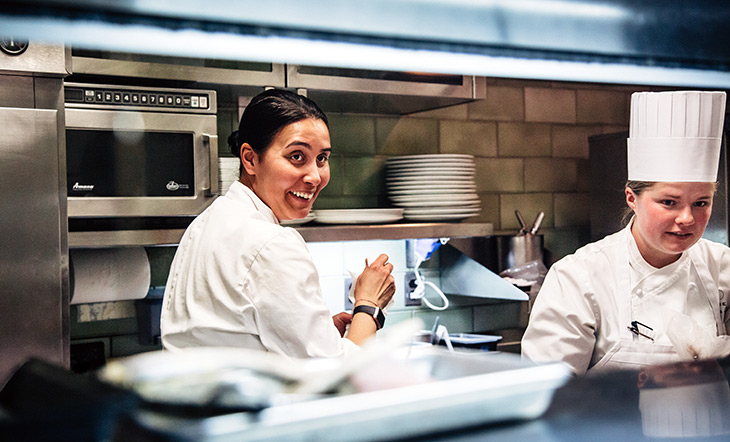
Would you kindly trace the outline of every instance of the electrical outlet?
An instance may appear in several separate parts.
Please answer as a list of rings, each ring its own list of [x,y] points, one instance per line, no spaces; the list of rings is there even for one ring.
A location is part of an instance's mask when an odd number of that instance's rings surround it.
[[[353,283],[352,278],[348,276],[344,278],[344,304],[345,310],[352,310],[353,308],[353,303],[350,301],[349,296],[350,289]]]
[[[416,282],[415,271],[410,270],[405,273],[404,278],[404,290],[405,298],[404,302],[405,306],[421,306],[421,298],[415,299],[411,299],[411,293],[415,290],[416,286]]]

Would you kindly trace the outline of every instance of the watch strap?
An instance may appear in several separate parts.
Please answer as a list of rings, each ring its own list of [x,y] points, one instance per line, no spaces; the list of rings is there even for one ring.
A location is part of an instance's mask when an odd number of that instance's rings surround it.
[[[380,308],[371,306],[363,305],[358,305],[353,310],[353,316],[358,313],[366,313],[373,318],[376,324],[376,329],[379,330],[384,326],[385,316],[383,312]]]

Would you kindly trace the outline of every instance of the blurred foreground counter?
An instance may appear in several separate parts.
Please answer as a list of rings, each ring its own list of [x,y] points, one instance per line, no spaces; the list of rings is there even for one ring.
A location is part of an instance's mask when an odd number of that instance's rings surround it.
[[[688,362],[632,371],[596,373],[570,379],[549,396],[547,410],[538,405],[538,418],[499,419],[500,408],[526,411],[535,394],[536,389],[526,395],[520,393],[522,386],[534,384],[534,380],[499,386],[474,385],[472,389],[483,401],[452,392],[460,383],[444,384],[455,388],[441,396],[441,402],[428,404],[418,395],[430,389],[410,390],[414,396],[395,400],[395,396],[360,394],[341,398],[350,402],[331,402],[346,410],[355,402],[366,402],[373,398],[392,398],[391,404],[383,403],[369,408],[362,403],[356,406],[368,412],[343,414],[329,421],[316,419],[327,412],[327,400],[307,402],[306,406],[297,408],[299,415],[273,412],[269,409],[235,413],[177,412],[147,407],[135,395],[90,383],[86,376],[81,383],[71,374],[71,385],[61,372],[54,372],[51,381],[38,382],[36,369],[20,382],[15,381],[0,393],[0,440],[214,441],[281,440],[317,440],[506,441],[654,441],[662,439],[704,441],[730,440],[730,358],[719,360]],[[512,373],[541,376],[544,372],[525,369],[499,357],[490,362],[491,366],[502,365],[490,375],[508,384]],[[449,429],[424,432],[403,430],[414,422],[407,413],[402,425],[395,424],[393,402],[410,404],[411,411],[425,427]],[[478,408],[477,418],[460,426],[454,421],[468,421],[464,415],[474,414],[464,406]],[[68,401],[65,413],[54,415],[51,405]],[[39,394],[47,405],[33,408],[32,397]],[[449,359],[428,357],[435,366],[442,366]],[[490,379],[478,373],[473,379]],[[482,359],[472,359],[477,367]]]

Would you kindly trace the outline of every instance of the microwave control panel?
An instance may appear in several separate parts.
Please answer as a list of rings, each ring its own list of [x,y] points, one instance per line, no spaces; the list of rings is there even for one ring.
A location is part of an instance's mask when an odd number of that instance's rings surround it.
[[[216,92],[207,90],[192,90],[103,85],[66,83],[64,87],[65,99],[65,107],[123,110],[141,110],[163,112],[216,113]]]

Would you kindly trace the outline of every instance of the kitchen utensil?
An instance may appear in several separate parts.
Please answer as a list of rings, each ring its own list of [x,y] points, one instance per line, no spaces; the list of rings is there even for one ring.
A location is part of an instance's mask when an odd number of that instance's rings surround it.
[[[515,210],[515,214],[517,218],[520,225],[519,235],[522,235],[526,233],[526,224],[523,217],[522,216],[521,212],[519,210]]]
[[[439,341],[438,342],[437,332],[439,325],[440,316],[436,316],[433,327],[432,326],[431,333],[431,339],[430,341],[432,345],[437,345]]]
[[[529,232],[530,234],[535,235],[539,229],[544,218],[544,212],[541,211],[537,216]]]

